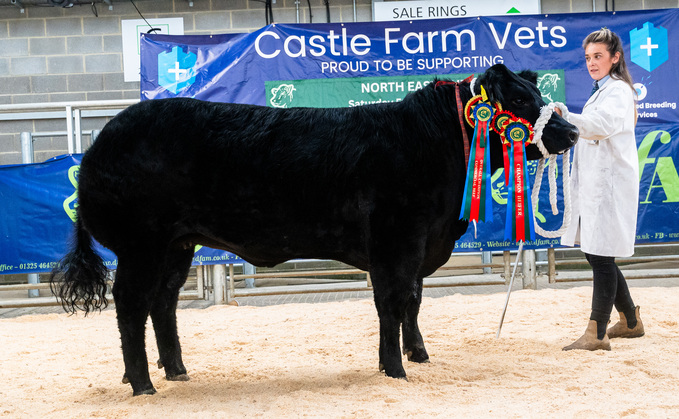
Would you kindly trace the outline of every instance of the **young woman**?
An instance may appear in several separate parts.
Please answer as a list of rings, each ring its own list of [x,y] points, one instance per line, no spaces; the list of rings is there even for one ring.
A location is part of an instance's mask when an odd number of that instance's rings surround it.
[[[644,328],[639,315],[639,307],[633,303],[626,281],[615,262],[615,258],[632,256],[634,252],[639,189],[639,168],[634,130],[636,120],[635,93],[625,61],[621,39],[607,27],[589,34],[583,43],[587,68],[594,82],[592,94],[580,114],[571,113],[569,121],[580,130],[580,140],[575,147],[572,171],[572,222],[560,242],[568,247],[579,243],[593,271],[593,295],[591,316],[584,335],[563,349],[610,350],[610,337],[634,338],[644,335]],[[620,321],[606,331],[613,306],[619,311]]]

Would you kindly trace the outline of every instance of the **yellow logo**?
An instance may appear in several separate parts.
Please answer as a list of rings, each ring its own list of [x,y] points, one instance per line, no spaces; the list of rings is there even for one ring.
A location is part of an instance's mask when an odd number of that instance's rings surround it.
[[[491,110],[489,107],[485,106],[481,106],[478,110],[477,109],[476,116],[479,121],[487,121],[491,118],[492,114]]]
[[[69,180],[75,189],[72,195],[69,196],[63,203],[63,208],[66,213],[73,222],[77,221],[76,220],[77,208],[78,205],[76,201],[78,196],[77,191],[78,186],[77,179],[79,171],[80,165],[76,165],[69,168],[68,175]]]
[[[524,140],[526,135],[525,131],[520,127],[515,127],[511,129],[510,133],[510,137],[513,141],[518,142],[520,142]]]

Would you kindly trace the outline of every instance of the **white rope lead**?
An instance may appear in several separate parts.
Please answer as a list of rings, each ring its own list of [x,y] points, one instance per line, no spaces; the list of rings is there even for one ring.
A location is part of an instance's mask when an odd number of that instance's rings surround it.
[[[550,192],[549,197],[553,215],[558,215],[557,200],[557,187],[556,183],[557,161],[557,155],[550,155],[542,141],[542,136],[544,128],[551,117],[557,106],[562,112],[564,119],[568,119],[568,109],[563,103],[557,102],[553,102],[541,108],[541,114],[534,126],[535,133],[533,142],[537,145],[544,157],[539,161],[531,196],[533,204],[533,212],[537,214],[538,200],[538,196],[541,186],[545,163],[547,159],[549,168],[548,175]],[[564,206],[564,212],[562,225],[558,230],[552,231],[546,231],[535,222],[535,231],[543,237],[552,238],[563,236],[571,221],[570,161],[570,148],[562,155],[562,162]]]

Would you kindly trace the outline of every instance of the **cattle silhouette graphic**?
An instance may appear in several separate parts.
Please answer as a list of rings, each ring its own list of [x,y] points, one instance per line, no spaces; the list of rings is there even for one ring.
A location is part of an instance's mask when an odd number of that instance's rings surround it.
[[[272,96],[270,100],[271,106],[277,108],[286,108],[290,106],[292,102],[293,98],[293,92],[296,90],[293,84],[282,84],[277,87],[271,89]]]
[[[559,75],[554,73],[545,73],[544,75],[539,77],[537,85],[541,93],[544,100],[548,103],[555,102],[554,96],[557,92],[558,82],[560,79]]]

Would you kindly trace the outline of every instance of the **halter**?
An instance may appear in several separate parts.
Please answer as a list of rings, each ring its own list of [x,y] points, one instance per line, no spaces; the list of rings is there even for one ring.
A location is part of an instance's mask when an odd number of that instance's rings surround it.
[[[469,82],[471,88],[475,80],[472,75],[460,82],[447,81],[443,80],[439,81],[435,84],[435,88],[444,85],[452,84],[455,88],[456,101],[458,116],[463,138],[463,142],[465,158],[465,166],[469,165],[468,164],[470,151],[470,144],[467,132],[464,125],[463,107],[459,87],[460,83]],[[473,88],[472,90],[472,96],[473,94]]]
[[[558,214],[556,193],[557,191],[556,179],[557,165],[556,161],[557,155],[550,155],[542,141],[542,133],[555,108],[559,108],[562,112],[564,120],[568,118],[568,109],[563,103],[557,102],[552,102],[542,108],[540,116],[536,122],[534,127],[535,133],[535,138],[534,142],[538,147],[544,157],[539,160],[538,168],[536,174],[534,187],[532,193],[532,199],[535,212],[537,209],[537,196],[541,186],[543,173],[545,164],[545,160],[548,160],[549,168],[548,174],[550,193],[549,197],[553,216]],[[570,224],[571,220],[570,159],[570,148],[563,153],[562,162],[564,206],[564,213],[562,225],[558,230],[552,231],[543,230],[536,222],[535,227],[536,232],[544,237],[553,238],[562,236]]]

